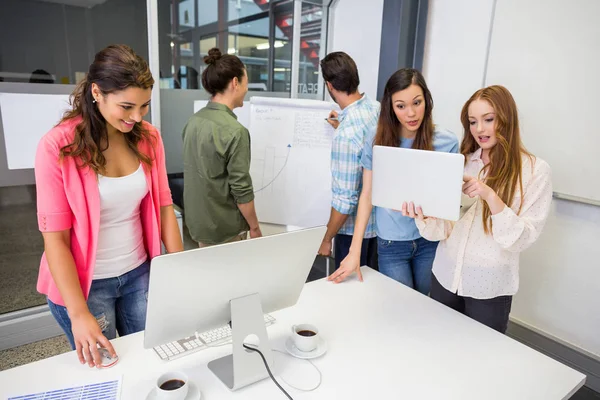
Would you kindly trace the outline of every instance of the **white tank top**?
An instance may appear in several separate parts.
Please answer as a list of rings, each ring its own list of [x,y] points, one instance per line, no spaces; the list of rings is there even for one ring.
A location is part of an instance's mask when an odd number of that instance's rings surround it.
[[[99,174],[98,179],[101,206],[100,217],[100,227],[93,279],[105,279],[120,276],[134,269],[147,260],[147,255],[144,244],[143,233],[140,215],[140,204],[149,191],[143,169],[141,165],[133,174],[121,177],[106,177]]]

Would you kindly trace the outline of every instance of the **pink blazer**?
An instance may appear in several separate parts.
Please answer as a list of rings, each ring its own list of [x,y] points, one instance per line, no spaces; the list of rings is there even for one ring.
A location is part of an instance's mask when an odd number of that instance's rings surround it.
[[[83,294],[87,300],[93,277],[96,255],[99,230],[100,212],[100,200],[97,177],[91,168],[78,168],[74,158],[66,157],[59,162],[60,148],[73,142],[76,125],[81,121],[80,117],[62,123],[52,129],[43,137],[38,145],[35,162],[35,174],[37,190],[37,213],[40,232],[54,232],[70,229],[71,248]],[[139,150],[152,159],[152,168],[143,165],[149,192],[140,205],[140,212],[146,250],[150,259],[161,253],[161,228],[160,207],[173,204],[167,177],[163,143],[160,134],[156,128],[143,120],[143,126],[155,140],[153,144],[143,140],[138,146]],[[64,306],[64,302],[53,279],[44,253],[41,259],[37,288],[40,293],[47,295],[52,302]]]

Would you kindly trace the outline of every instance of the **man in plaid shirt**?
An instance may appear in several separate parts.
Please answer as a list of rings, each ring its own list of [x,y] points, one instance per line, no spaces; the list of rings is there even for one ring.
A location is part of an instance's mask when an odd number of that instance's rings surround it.
[[[354,230],[354,226],[362,184],[362,172],[361,159],[364,145],[372,146],[372,143],[365,143],[365,138],[371,132],[376,131],[380,107],[379,103],[358,91],[359,79],[357,67],[353,59],[344,52],[334,52],[326,56],[320,63],[324,81],[331,96],[341,109],[341,113],[331,112],[328,121],[336,129],[332,144],[331,162],[332,182],[332,206],[326,234],[319,250],[319,255],[330,256],[332,248],[332,239],[335,238],[335,263],[337,269],[344,258],[348,255]],[[376,261],[377,245],[374,214],[372,212],[363,240],[361,255],[361,264],[377,269]]]

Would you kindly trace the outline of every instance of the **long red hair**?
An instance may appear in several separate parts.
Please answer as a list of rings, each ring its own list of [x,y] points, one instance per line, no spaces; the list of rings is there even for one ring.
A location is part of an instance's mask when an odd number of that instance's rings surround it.
[[[482,170],[479,177],[481,180],[485,175],[485,182],[502,200],[508,207],[512,204],[518,187],[523,195],[522,172],[522,154],[534,158],[525,148],[521,140],[517,106],[512,95],[504,86],[494,85],[479,90],[472,95],[462,108],[461,119],[464,130],[464,136],[460,150],[462,154],[466,156],[473,153],[479,149],[479,145],[471,133],[468,111],[470,104],[478,99],[488,102],[496,113],[495,122],[496,135],[498,142],[489,152],[489,162]],[[492,225],[490,208],[484,201],[483,218],[484,231],[489,234]]]

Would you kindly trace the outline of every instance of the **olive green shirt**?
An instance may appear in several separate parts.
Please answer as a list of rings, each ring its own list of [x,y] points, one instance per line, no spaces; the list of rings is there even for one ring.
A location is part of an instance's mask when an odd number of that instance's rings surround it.
[[[235,114],[225,105],[209,101],[207,106],[190,118],[183,132],[184,190],[184,217],[192,239],[205,244],[217,244],[222,243],[249,229],[249,225],[241,213],[237,205],[247,203],[254,199],[253,187],[249,171],[250,165],[250,138],[248,130],[239,123]]]

